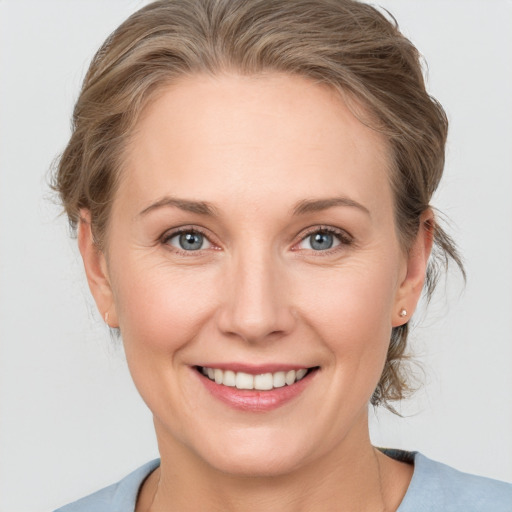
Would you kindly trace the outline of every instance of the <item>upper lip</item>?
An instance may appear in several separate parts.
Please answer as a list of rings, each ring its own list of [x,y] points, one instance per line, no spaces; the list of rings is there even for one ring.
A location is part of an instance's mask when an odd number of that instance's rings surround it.
[[[210,363],[205,363],[196,366],[225,370],[230,370],[234,372],[243,372],[248,374],[257,375],[268,373],[275,373],[281,371],[299,370],[304,368],[308,369],[313,367],[310,365],[273,363],[254,365],[245,363],[231,362],[227,363],[214,362]]]

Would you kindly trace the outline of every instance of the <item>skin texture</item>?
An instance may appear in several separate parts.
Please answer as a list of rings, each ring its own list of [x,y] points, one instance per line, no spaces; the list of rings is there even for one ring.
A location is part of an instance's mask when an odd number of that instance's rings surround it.
[[[420,295],[432,241],[423,221],[414,244],[406,255],[399,245],[394,218],[386,143],[381,136],[359,122],[332,90],[298,77],[274,74],[250,78],[227,74],[216,77],[191,77],[166,88],[146,109],[129,144],[122,179],[113,204],[104,254],[92,242],[88,212],[83,210],[78,239],[90,286],[102,316],[108,313],[108,324],[121,330],[129,367],[137,388],[153,414],[162,463],[142,487],[137,510],[219,510],[396,510],[407,488],[413,469],[374,451],[368,436],[367,407],[383,368],[392,327],[408,321],[399,314],[402,307],[412,314]],[[193,365],[232,363],[276,363],[319,368],[297,398],[274,410],[256,413],[233,409],[208,393]],[[199,230],[206,238],[200,251],[180,250],[176,228]],[[332,249],[312,250],[310,234],[327,229],[335,231]],[[206,215],[204,208],[176,203],[176,199],[208,203],[211,211]],[[296,209],[306,201],[317,201],[315,208]],[[343,198],[342,204],[317,203],[332,198]],[[426,212],[421,221],[433,220],[430,212]]]

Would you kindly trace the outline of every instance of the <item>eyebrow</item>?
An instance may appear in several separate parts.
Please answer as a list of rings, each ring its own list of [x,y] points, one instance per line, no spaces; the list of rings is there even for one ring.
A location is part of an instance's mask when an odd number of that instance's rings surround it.
[[[304,200],[297,203],[293,210],[293,216],[309,213],[322,211],[334,207],[342,206],[349,207],[353,207],[358,209],[369,215],[370,215],[370,211],[363,205],[349,198],[343,197],[335,197],[331,198],[319,199]]]
[[[319,212],[334,207],[344,206],[357,208],[370,216],[369,210],[361,204],[351,199],[344,197],[335,197],[331,198],[302,200],[293,207],[293,215],[296,216],[314,212]],[[140,212],[139,216],[143,216],[154,210],[166,207],[175,207],[185,211],[201,215],[212,216],[216,215],[216,210],[214,206],[207,202],[182,199],[167,196],[150,205]]]
[[[139,216],[143,216],[154,210],[166,207],[175,207],[188,212],[204,215],[212,216],[216,213],[215,209],[209,202],[180,199],[173,197],[167,196],[150,205],[140,212]]]

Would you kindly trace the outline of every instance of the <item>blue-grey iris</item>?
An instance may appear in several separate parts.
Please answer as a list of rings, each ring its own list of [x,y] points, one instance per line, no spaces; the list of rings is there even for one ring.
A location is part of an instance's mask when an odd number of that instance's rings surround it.
[[[317,250],[326,250],[332,247],[334,242],[334,238],[332,234],[325,232],[318,232],[310,235],[310,244],[312,249]]]
[[[193,251],[201,249],[203,242],[203,235],[199,233],[188,232],[186,233],[182,233],[179,237],[179,244],[182,249],[189,251]]]

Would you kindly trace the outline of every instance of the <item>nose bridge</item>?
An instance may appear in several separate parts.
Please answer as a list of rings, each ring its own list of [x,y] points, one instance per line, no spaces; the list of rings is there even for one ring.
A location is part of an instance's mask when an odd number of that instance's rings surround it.
[[[271,335],[283,335],[290,331],[294,322],[285,283],[286,279],[282,263],[277,255],[273,254],[272,250],[263,244],[257,244],[253,242],[233,254],[226,276],[226,297],[221,315],[220,328],[226,333],[234,334],[248,341],[260,341]]]

